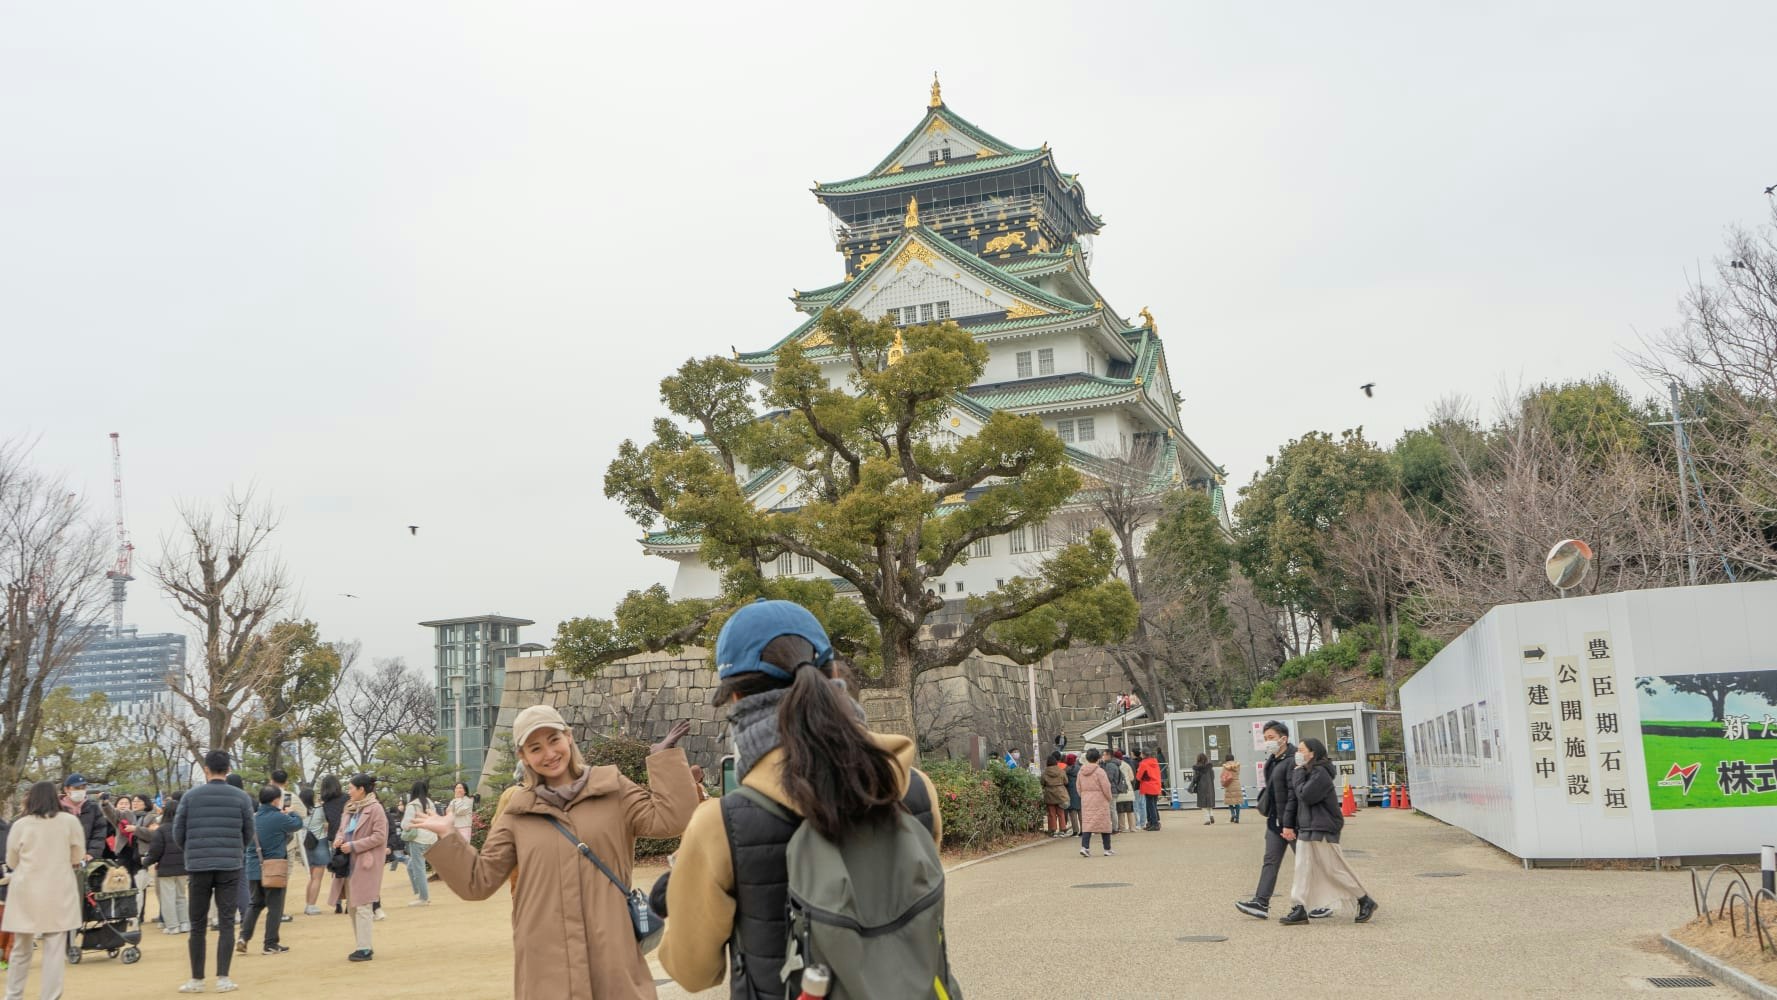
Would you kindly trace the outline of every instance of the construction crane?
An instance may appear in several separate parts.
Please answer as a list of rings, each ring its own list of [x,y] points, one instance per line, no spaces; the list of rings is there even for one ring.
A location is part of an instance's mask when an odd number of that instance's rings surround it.
[[[125,519],[125,514],[119,433],[113,431],[110,436],[113,464],[115,521],[117,540],[117,552],[114,566],[107,576],[112,586],[113,622],[113,635],[120,635],[124,627],[124,611],[126,596],[126,584],[134,579],[131,573],[133,558],[133,545],[130,541]]]

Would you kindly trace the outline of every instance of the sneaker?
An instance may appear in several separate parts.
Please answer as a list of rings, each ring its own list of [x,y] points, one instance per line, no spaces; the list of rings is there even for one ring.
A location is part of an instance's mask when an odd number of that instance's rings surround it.
[[[321,915],[323,912],[320,907],[313,905],[307,905],[303,911],[303,915]]]
[[[1247,915],[1261,919],[1268,919],[1268,903],[1254,899],[1241,901],[1235,903],[1236,909]]]
[[[1115,852],[1111,849],[1107,849],[1103,851],[1103,856],[1108,857],[1115,856]]]
[[[1300,925],[1309,923],[1309,917],[1305,907],[1296,904],[1290,912],[1280,919],[1280,923],[1284,925]]]
[[[410,901],[407,905],[410,907],[425,906],[429,906],[429,899],[416,899]]]
[[[216,987],[215,991],[219,993],[237,991],[238,985],[228,977],[219,977],[216,983]]]
[[[191,925],[188,923],[184,923],[179,926],[178,934],[189,934],[191,931]]]
[[[1090,853],[1089,849],[1083,848],[1079,852],[1082,857],[1090,858]]]
[[[249,940],[244,937],[236,942],[235,950],[237,954],[244,955],[248,952]]]
[[[1356,922],[1368,922],[1380,904],[1367,895],[1359,899],[1358,903],[1359,911],[1356,917]]]
[[[1315,919],[1323,919],[1330,918],[1333,914],[1332,908],[1323,907],[1308,911],[1308,917]]]
[[[380,908],[375,910],[374,915],[374,920],[379,921],[387,920],[387,913]]]
[[[291,949],[286,946],[280,945],[266,945],[261,953],[268,956],[286,953]]]
[[[179,988],[177,992],[189,994],[205,992],[206,988],[205,982],[200,979],[190,979]]]
[[[291,914],[285,914],[281,916],[280,923],[289,923],[293,922],[294,918]]]
[[[360,962],[371,961],[373,958],[373,950],[361,949],[353,952],[348,956],[348,960],[354,962]]]

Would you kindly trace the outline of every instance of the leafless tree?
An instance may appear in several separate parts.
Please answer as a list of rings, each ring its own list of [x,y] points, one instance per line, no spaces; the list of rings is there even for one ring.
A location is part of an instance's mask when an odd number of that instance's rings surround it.
[[[21,786],[42,721],[43,698],[83,644],[101,628],[100,622],[109,605],[105,573],[110,561],[103,531],[86,520],[85,504],[58,478],[44,475],[26,466],[27,447],[14,443],[0,443],[0,598],[5,602],[0,608],[0,798],[9,798]]]
[[[386,737],[409,733],[432,734],[436,732],[436,700],[434,688],[425,676],[409,668],[402,657],[376,659],[370,669],[353,669],[345,673],[335,698],[341,724],[339,764],[365,766],[374,758],[377,745]]]
[[[250,492],[230,495],[219,510],[197,504],[181,505],[181,531],[163,542],[163,554],[150,573],[197,633],[202,645],[197,662],[168,678],[173,695],[190,708],[196,721],[173,717],[189,751],[197,757],[209,749],[231,750],[254,720],[255,691],[265,671],[275,669],[276,658],[256,655],[254,641],[262,626],[289,600],[290,584],[284,567],[268,550],[268,542],[277,522],[276,514],[265,505],[256,505]]]
[[[1158,478],[1156,466],[1162,452],[1160,438],[1139,436],[1137,443],[1106,455],[1086,474],[1086,483],[1081,492],[1088,508],[1062,520],[1070,541],[1101,525],[1109,528],[1119,548],[1117,572],[1123,576],[1139,606],[1148,604],[1139,551],[1142,537],[1159,514],[1164,495],[1174,485]],[[1142,614],[1128,639],[1109,648],[1141,702],[1163,714],[1169,703],[1166,681],[1148,623],[1149,615]]]
[[[1385,492],[1371,495],[1363,506],[1343,520],[1331,534],[1327,551],[1331,562],[1356,591],[1363,596],[1380,632],[1379,651],[1382,661],[1385,709],[1396,708],[1395,653],[1398,645],[1400,605],[1407,592],[1405,572],[1415,557],[1415,544],[1419,536],[1410,514],[1396,493]]]

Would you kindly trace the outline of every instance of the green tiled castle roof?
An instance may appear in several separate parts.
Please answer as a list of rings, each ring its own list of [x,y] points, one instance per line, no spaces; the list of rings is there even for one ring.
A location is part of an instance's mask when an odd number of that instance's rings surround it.
[[[1044,149],[1032,150],[1015,150],[1009,153],[985,157],[947,160],[943,164],[881,175],[871,174],[836,182],[819,184],[813,189],[818,195],[837,194],[853,194],[894,187],[913,182],[922,182],[1017,166],[1037,161],[1048,154]]]
[[[934,118],[942,118],[951,129],[976,143],[978,148],[985,148],[994,153],[1005,153],[1017,150],[1015,146],[991,135],[955,113],[946,105],[939,103],[936,107],[931,107],[916,126],[898,142],[891,152],[871,170],[868,176],[874,176],[888,172],[904,155],[906,150],[926,132]]]

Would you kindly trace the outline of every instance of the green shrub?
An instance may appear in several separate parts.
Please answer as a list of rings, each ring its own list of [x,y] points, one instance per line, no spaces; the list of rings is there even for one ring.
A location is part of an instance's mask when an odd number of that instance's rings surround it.
[[[582,749],[590,766],[616,766],[623,775],[639,785],[647,786],[646,761],[651,751],[651,745],[643,741],[622,737],[595,737]],[[638,858],[663,856],[678,850],[679,838],[662,840],[638,838],[635,853]]]
[[[1253,708],[1274,706],[1278,704],[1279,691],[1277,682],[1272,680],[1265,680],[1255,685],[1247,701],[1247,707]]]
[[[964,760],[933,761],[925,770],[935,788],[943,824],[943,845],[948,848],[972,849],[982,847],[1008,835],[1029,832],[1040,828],[1043,813],[1040,781],[1027,771],[1008,769],[996,761],[983,770],[975,770]]]
[[[1379,652],[1373,652],[1366,658],[1365,665],[1366,673],[1372,678],[1381,678],[1384,673],[1384,659]]]

